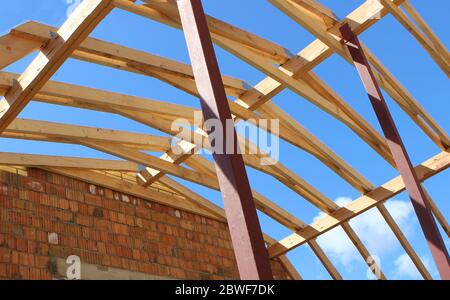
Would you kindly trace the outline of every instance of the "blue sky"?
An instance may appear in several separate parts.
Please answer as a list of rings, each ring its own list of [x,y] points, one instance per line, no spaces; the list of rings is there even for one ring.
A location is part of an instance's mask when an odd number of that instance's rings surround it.
[[[440,124],[448,133],[450,129],[448,114],[450,108],[448,79],[427,54],[404,28],[391,16],[387,16],[360,37],[377,56]],[[397,176],[396,172],[345,126],[294,93],[286,90],[272,99],[377,186]],[[209,14],[273,41],[296,53],[314,40],[313,36],[267,2],[260,0],[204,0],[205,9]],[[120,10],[114,10],[93,33],[95,37],[180,61],[190,63],[182,32]],[[198,99],[154,79],[69,59],[54,76],[55,80],[198,107]],[[384,227],[376,212],[368,212],[352,223],[371,252],[380,257],[382,268],[388,278],[415,278],[414,270],[390,231]],[[280,160],[329,197],[342,205],[358,197],[359,193],[310,155],[281,141]],[[20,117],[106,128],[112,128],[153,134],[158,132],[142,125],[115,115],[31,102]],[[318,75],[348,102],[379,131],[377,121],[354,68],[334,54],[314,70]],[[30,19],[59,27],[64,21],[70,4],[65,0],[17,0],[0,2],[2,14],[0,33],[4,34],[12,27]],[[320,214],[317,209],[275,180],[255,170],[248,169],[252,187],[308,224]],[[339,231],[334,230],[319,241],[345,279],[366,279],[366,266]],[[437,154],[439,150],[392,100],[386,97],[413,162],[417,164]],[[390,202],[388,207],[425,263],[431,266],[432,274],[437,274],[407,196],[403,193]],[[5,139],[0,139],[1,151],[108,158],[108,155],[78,146]],[[411,2],[446,45],[450,45],[450,20],[447,13],[450,9],[450,2],[446,0],[418,1]],[[242,79],[253,85],[264,79],[265,75],[221,49],[216,47],[222,73]],[[328,275],[307,245],[290,252],[289,256],[305,279],[328,279]],[[425,186],[448,220],[450,204],[448,200],[449,176],[448,170],[426,182]],[[333,9],[341,19],[364,0],[321,0],[323,4]],[[263,229],[278,240],[291,233],[265,215],[260,215]],[[220,193],[186,182],[189,187],[221,205]],[[21,73],[35,54],[7,68],[11,72]]]

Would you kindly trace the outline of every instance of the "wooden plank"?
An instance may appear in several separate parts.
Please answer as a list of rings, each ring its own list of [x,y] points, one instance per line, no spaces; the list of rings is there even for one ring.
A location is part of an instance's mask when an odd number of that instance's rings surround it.
[[[414,36],[419,43],[428,53],[432,58],[445,73],[450,78],[450,61],[447,61],[447,59],[440,55],[440,54],[433,43],[414,23],[402,10],[391,2],[391,0],[381,0],[381,2],[389,11],[403,26],[409,32]]]
[[[101,108],[119,108],[133,111],[153,113],[164,118],[181,118],[189,120],[193,120],[193,115],[196,109],[186,106],[171,103],[164,101],[159,101],[147,98],[139,97],[97,89],[76,85],[63,83],[54,81],[48,81],[35,96],[33,100],[62,105],[72,105],[81,103],[86,104],[86,108],[95,108],[97,105],[101,111]],[[7,89],[13,86],[14,82],[19,79],[17,74],[5,72],[0,72],[0,87]]]
[[[59,156],[39,155],[31,154],[24,154],[14,153],[0,152],[0,165],[35,167],[57,167],[96,170],[108,170],[130,172],[137,172],[139,168],[138,164],[126,161],[99,159]]]
[[[160,136],[124,131],[67,124],[26,119],[16,119],[8,127],[1,136],[11,138],[19,138],[54,141],[67,139],[88,142],[101,142],[121,145],[138,149],[153,151],[165,151],[171,148],[171,141],[169,137]]]
[[[127,47],[93,38],[87,37],[72,54],[72,58],[140,74],[154,77],[172,84],[178,84],[179,87],[188,86],[188,92],[196,92],[196,89],[191,66],[183,63],[152,54]],[[38,50],[42,44],[47,43],[58,29],[32,20],[12,29],[8,37],[14,41],[27,41],[35,45],[34,50]],[[225,87],[228,94],[232,96],[238,96],[244,92],[248,84],[241,80],[228,76],[223,76]]]
[[[439,38],[433,31],[432,29],[421,16],[410,2],[411,1],[407,1],[403,2],[402,6],[404,9],[410,16],[420,28],[427,37],[432,43],[436,50],[442,57],[449,66],[450,62],[450,55],[446,47]]]
[[[400,176],[388,182],[355,200],[346,206],[335,211],[332,215],[326,216],[316,221],[310,225],[278,242],[277,244],[269,248],[269,254],[273,257],[277,256],[293,249],[308,241],[309,239],[316,238],[326,232],[357,216],[400,193],[405,190],[405,186]],[[446,152],[442,152],[416,167],[415,170],[420,181],[422,181],[443,171],[450,167],[450,153]]]
[[[18,80],[0,101],[0,132],[7,128],[10,123],[15,119],[31,99],[59,68],[75,49],[90,33],[96,26],[114,7],[112,0],[84,0],[77,8],[69,18],[58,31],[56,36],[44,47]]]
[[[19,60],[37,50],[41,47],[42,43],[40,42],[14,36],[10,34],[5,35],[0,37],[0,51],[3,55],[0,55],[0,69],[3,69]]]
[[[378,72],[374,72],[377,81],[383,89],[387,91],[392,98],[399,104],[434,142],[443,150],[447,149],[450,142],[448,135],[414,98],[374,55],[365,47],[369,60]],[[351,58],[345,46],[341,43],[342,39],[340,32],[330,31],[330,21],[326,22],[321,19],[313,18],[309,15],[309,11],[298,5],[292,0],[280,1],[282,0],[271,0],[269,1],[292,18],[303,27],[315,35],[332,50],[337,53],[347,61],[352,64]],[[383,152],[378,151],[391,165],[395,166],[389,151],[383,143]],[[331,26],[334,28],[342,23],[335,19]],[[366,125],[365,130],[372,128]],[[389,1],[394,8],[396,6]],[[363,119],[362,124],[367,123]],[[378,148],[371,146],[376,150]]]

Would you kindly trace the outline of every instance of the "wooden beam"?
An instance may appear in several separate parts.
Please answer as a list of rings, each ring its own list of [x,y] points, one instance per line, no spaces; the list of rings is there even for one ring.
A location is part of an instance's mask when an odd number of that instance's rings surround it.
[[[90,109],[94,109],[106,111],[112,108],[126,109],[131,111],[152,113],[166,119],[169,118],[173,119],[180,118],[189,120],[193,120],[193,116],[196,109],[190,107],[163,101],[159,101],[147,98],[133,96],[97,89],[76,85],[52,81],[48,81],[33,98],[37,101],[61,105],[66,105],[79,106]],[[5,72],[0,72],[0,87],[7,89],[12,87],[14,82],[19,78],[17,74]]]
[[[442,56],[436,48],[434,43],[414,24],[413,20],[409,19],[407,15],[397,6],[392,3],[391,0],[381,0],[381,2],[389,11],[403,26],[409,32],[414,36],[419,43],[428,53],[432,58],[445,73],[450,78],[450,61],[448,61],[448,52],[445,51],[446,56]]]
[[[29,39],[16,37],[10,34],[8,34],[0,37],[0,51],[3,55],[0,55],[0,70],[3,69],[35,51],[39,49],[42,45],[42,43],[38,41],[30,40]]]
[[[90,33],[96,26],[114,7],[112,0],[84,0],[71,15],[58,31],[56,36],[42,49],[39,54],[33,61],[14,85],[4,96],[0,101],[0,133],[7,128],[10,123],[17,117],[22,110],[39,90],[52,76],[78,46]]]
[[[351,219],[386,201],[405,190],[405,186],[400,176],[399,176],[355,200],[346,206],[337,210],[332,215],[326,216],[316,221],[310,225],[278,242],[277,244],[269,248],[269,254],[273,257],[283,254],[303,244],[309,240],[317,237]],[[421,182],[445,170],[450,167],[450,152],[442,152],[421,164],[415,168],[416,174]]]
[[[137,50],[120,45],[88,37],[80,45],[73,53],[71,57],[75,59],[98,64],[143,75],[155,77],[170,84],[174,85],[190,93],[197,93],[191,66],[186,64],[142,51]],[[29,53],[40,48],[42,44],[48,43],[58,29],[35,21],[29,21],[12,29],[10,33],[0,38],[0,50],[2,43],[2,39],[5,39],[4,44],[7,45],[12,44],[26,49],[26,51],[15,51],[18,53],[8,54],[6,50],[6,57],[2,59],[10,61],[17,60],[22,52]],[[223,76],[226,92],[231,96],[237,96],[243,93],[246,89],[248,85],[246,82],[229,76]],[[0,59],[0,67],[3,63]]]
[[[25,119],[15,119],[9,126],[0,136],[8,138],[17,138],[41,140],[47,140],[51,142],[67,139],[72,141],[97,142],[109,143],[115,145],[120,145],[142,150],[163,152],[171,148],[171,139],[167,137],[138,133],[108,129],[89,127],[84,126]]]
[[[0,152],[0,165],[33,167],[52,167],[73,168],[77,169],[100,170],[120,171],[127,172],[138,172],[139,168],[138,164],[126,161],[112,160],[98,159],[84,158],[61,156],[35,155],[36,154],[24,154]]]
[[[448,66],[450,63],[450,55],[446,47],[439,38],[433,31],[431,28],[421,16],[410,2],[410,1],[406,0],[402,5],[404,9],[410,16],[419,27],[422,31],[432,43],[436,50],[442,57],[446,62]]]
[[[328,23],[328,26],[331,27],[335,24],[333,22],[337,17],[333,11],[322,5],[321,5],[314,0],[292,0],[292,1],[301,6],[307,9],[308,9],[309,13],[313,15],[317,18],[321,19],[326,23]]]
[[[375,56],[364,46],[368,59],[378,72],[373,72],[378,83],[400,106],[423,131],[443,150],[449,148],[450,139],[448,135],[414,98]],[[330,22],[333,28],[343,23],[335,19],[333,22],[329,21],[325,22],[324,20],[311,17],[309,10],[297,4],[300,1],[288,0],[284,1],[278,0],[270,0],[270,2],[292,18],[303,27],[318,37],[321,41],[351,64],[353,63],[348,51],[342,42],[342,36],[340,32],[335,30],[330,31]],[[395,166],[391,155],[386,154],[387,148],[383,143],[383,148],[384,152],[380,153],[391,165]],[[391,1],[391,5],[395,6]]]

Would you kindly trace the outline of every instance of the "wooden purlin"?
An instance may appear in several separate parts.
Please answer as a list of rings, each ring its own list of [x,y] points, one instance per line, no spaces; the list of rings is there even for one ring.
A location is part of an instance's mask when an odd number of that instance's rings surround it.
[[[0,136],[10,138],[19,138],[24,139],[48,141],[52,142],[57,141],[62,141],[66,139],[77,141],[92,142],[99,142],[122,145],[135,149],[150,151],[164,152],[171,148],[170,138],[166,137],[132,132],[82,126],[59,123],[25,119],[18,118],[9,125],[8,127]]]

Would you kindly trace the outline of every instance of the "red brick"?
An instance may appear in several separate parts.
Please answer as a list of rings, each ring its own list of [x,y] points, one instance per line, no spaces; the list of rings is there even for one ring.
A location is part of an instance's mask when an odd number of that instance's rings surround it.
[[[47,268],[49,263],[49,257],[45,256],[36,256],[35,261],[36,259],[36,267],[39,268]]]
[[[84,195],[82,192],[73,190],[68,188],[66,188],[65,193],[66,198],[69,200],[74,200],[79,202],[83,202],[84,200]]]
[[[104,197],[108,199],[114,199],[114,195],[112,190],[108,189],[104,189]]]
[[[94,223],[93,217],[89,216],[82,215],[78,215],[75,217],[75,221],[77,224],[89,227],[93,226],[93,221]]]
[[[85,203],[92,205],[98,206],[102,206],[102,198],[99,196],[89,194],[85,194],[87,195],[84,195]]]
[[[32,279],[30,277],[30,270],[29,268],[24,266],[20,266],[19,269],[20,278],[26,280]]]
[[[27,178],[25,183],[25,187],[30,190],[41,193],[45,193],[46,191],[46,184],[45,182],[41,182],[37,180],[29,178]]]
[[[112,231],[115,233],[126,235],[128,235],[129,231],[128,232],[128,227],[125,225],[116,223],[112,223]]]
[[[175,278],[180,279],[185,279],[186,277],[186,273],[183,269],[177,268],[170,268],[170,275]]]

